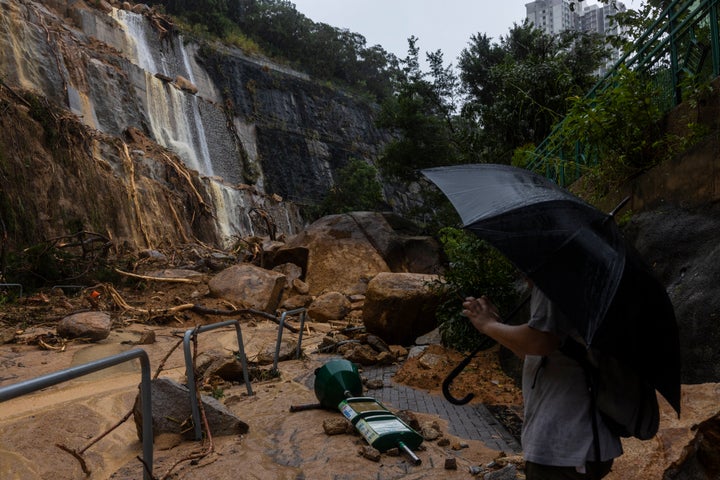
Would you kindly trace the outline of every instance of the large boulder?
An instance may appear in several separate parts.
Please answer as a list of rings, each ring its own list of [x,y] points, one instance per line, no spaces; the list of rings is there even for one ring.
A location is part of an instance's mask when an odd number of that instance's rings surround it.
[[[153,436],[167,433],[180,435],[188,439],[194,438],[194,429],[188,428],[192,416],[188,388],[168,378],[160,378],[151,381],[152,397],[152,414]],[[212,435],[216,436],[231,435],[240,435],[248,432],[249,426],[233,414],[228,408],[212,397],[202,396],[203,407]],[[141,397],[138,393],[133,408],[133,412],[138,438],[142,441],[142,425],[143,413]]]
[[[720,258],[720,244],[717,239],[720,228],[720,203],[691,209],[670,205],[649,211],[634,214],[624,232],[652,267],[665,286],[674,305],[680,333],[680,344],[683,360],[682,383],[716,382],[720,380],[720,350],[716,347],[720,342]]]
[[[351,304],[348,298],[343,294],[339,292],[327,292],[314,299],[308,308],[308,315],[312,320],[320,322],[327,322],[335,320],[342,320],[350,312]]]
[[[211,296],[228,300],[237,306],[243,306],[247,308],[252,308],[270,313],[274,313],[278,307],[286,280],[284,274],[264,269],[248,263],[231,266],[220,272],[208,282],[209,291]]]
[[[345,294],[362,293],[365,287],[362,280],[371,278],[381,272],[389,272],[390,268],[352,217],[346,214],[339,214],[324,217],[316,221],[299,234],[289,239],[284,247],[278,250],[275,262],[298,262],[304,273],[304,280],[309,286],[311,295],[319,295],[326,292],[335,291]],[[305,253],[307,253],[305,265],[301,264]]]
[[[438,280],[438,275],[406,273],[395,273],[383,272],[375,276],[369,283],[365,299],[363,314],[363,322],[368,332],[377,335],[390,344],[411,345],[415,338],[431,331],[437,326],[435,314],[440,297],[432,290],[430,283]]]
[[[296,264],[302,268],[304,281],[310,286],[310,294],[317,295],[329,291],[337,291],[347,295],[362,294],[367,287],[367,281],[380,272],[402,272],[436,274],[440,273],[443,260],[442,249],[436,240],[431,237],[419,235],[415,227],[395,215],[375,212],[352,212],[323,217],[312,224],[299,234],[289,239],[284,246],[276,251],[271,263],[277,265],[288,262]]]
[[[695,385],[682,385],[682,412],[680,416],[659,395],[660,419],[660,429],[654,438],[644,441],[631,437],[622,439],[624,454],[615,460],[612,471],[605,480],[650,479],[677,480],[702,480],[717,479],[719,471],[717,443],[720,439],[718,427],[718,400],[720,392],[720,384],[714,383]]]
[[[437,274],[441,272],[444,256],[441,246],[437,240],[431,236],[421,235],[416,225],[392,213],[364,212],[352,212],[348,214],[367,237],[372,244],[388,265],[392,272],[400,272]]]

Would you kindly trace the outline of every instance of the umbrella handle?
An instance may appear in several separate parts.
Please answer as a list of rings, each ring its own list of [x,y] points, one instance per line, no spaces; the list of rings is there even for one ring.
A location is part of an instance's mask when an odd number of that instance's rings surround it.
[[[479,346],[459,363],[448,375],[443,382],[442,387],[442,391],[445,398],[451,403],[457,405],[462,405],[466,404],[474,397],[474,393],[468,393],[465,397],[458,399],[453,397],[450,392],[450,385],[452,382],[464,369],[472,360],[477,353],[483,348]]]
[[[464,369],[472,360],[476,354],[483,350],[483,345],[480,345],[460,362],[448,375],[443,382],[442,387],[442,391],[445,398],[451,403],[457,405],[463,405],[468,403],[474,397],[474,393],[468,393],[465,397],[458,399],[453,397],[450,392],[450,385],[452,382]],[[525,305],[532,296],[528,295],[511,311],[507,317],[508,320],[514,317]]]

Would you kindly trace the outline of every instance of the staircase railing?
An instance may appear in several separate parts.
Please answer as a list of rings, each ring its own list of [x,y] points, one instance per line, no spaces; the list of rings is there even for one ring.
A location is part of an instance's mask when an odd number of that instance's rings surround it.
[[[612,86],[621,68],[625,68],[643,73],[658,85],[663,95],[655,99],[662,111],[667,112],[683,101],[682,80],[690,77],[708,79],[720,76],[720,29],[718,24],[720,0],[673,0],[654,23],[635,41],[633,45],[597,83],[587,94],[585,98],[593,98]],[[600,161],[592,146],[578,139],[571,150],[550,140],[562,137],[564,121],[556,126],[551,134],[535,149],[527,168],[540,173],[562,185],[568,185],[581,176],[584,167],[595,165]]]

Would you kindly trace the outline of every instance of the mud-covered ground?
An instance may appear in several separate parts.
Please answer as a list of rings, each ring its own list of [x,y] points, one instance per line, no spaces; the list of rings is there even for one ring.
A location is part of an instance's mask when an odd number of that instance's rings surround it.
[[[341,414],[323,409],[289,413],[291,405],[317,402],[311,387],[315,369],[332,357],[315,351],[325,335],[344,328],[361,325],[357,319],[333,324],[308,321],[303,336],[303,358],[279,362],[280,377],[254,378],[250,397],[243,382],[222,382],[209,385],[205,394],[214,391],[221,401],[251,427],[248,434],[196,442],[184,441],[170,434],[155,439],[153,472],[156,478],[289,478],[360,478],[468,478],[468,467],[491,462],[501,454],[478,442],[450,436],[442,419],[418,414],[419,422],[437,422],[449,442],[425,441],[417,453],[423,464],[414,467],[405,456],[382,455],[377,462],[357,453],[367,443],[358,434],[326,435],[322,422]],[[142,348],[148,352],[152,373],[185,382],[182,348],[177,348],[185,331],[194,327],[240,318],[247,359],[253,364],[262,352],[274,349],[278,326],[267,318],[252,314],[220,315],[224,311],[240,307],[208,296],[206,284],[131,279],[113,284],[98,284],[83,288],[56,289],[33,294],[3,306],[0,316],[0,330],[6,343],[0,345],[0,387],[134,348]],[[0,416],[0,461],[2,478],[140,478],[142,453],[132,418],[115,427],[131,408],[140,379],[138,366],[133,361],[3,403]],[[456,397],[473,391],[483,403],[520,405],[520,392],[500,369],[495,350],[478,356],[452,386]],[[415,359],[403,360],[395,380],[423,390],[439,392],[443,378],[463,359],[463,354],[431,345],[432,365]],[[114,319],[113,331],[106,340],[94,343],[59,338],[54,331],[58,321],[68,314],[90,309],[107,311]],[[213,330],[198,336],[198,351],[238,350],[234,328]],[[155,336],[155,343],[137,345],[151,330]],[[457,470],[445,469],[447,459],[456,461]],[[297,335],[286,330],[284,339]],[[299,328],[296,317],[289,322]],[[452,449],[462,443],[468,448]]]

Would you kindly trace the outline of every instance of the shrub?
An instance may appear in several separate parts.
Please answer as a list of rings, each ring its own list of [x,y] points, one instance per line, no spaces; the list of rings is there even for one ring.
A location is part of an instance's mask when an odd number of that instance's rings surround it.
[[[518,295],[515,287],[516,271],[512,265],[502,254],[489,244],[467,231],[450,227],[439,230],[439,238],[449,261],[449,266],[442,279],[434,285],[443,298],[437,312],[443,344],[460,351],[472,350],[480,345],[492,346],[495,342],[477,331],[461,313],[463,300],[468,296],[486,295],[502,312],[507,310],[517,302]]]

